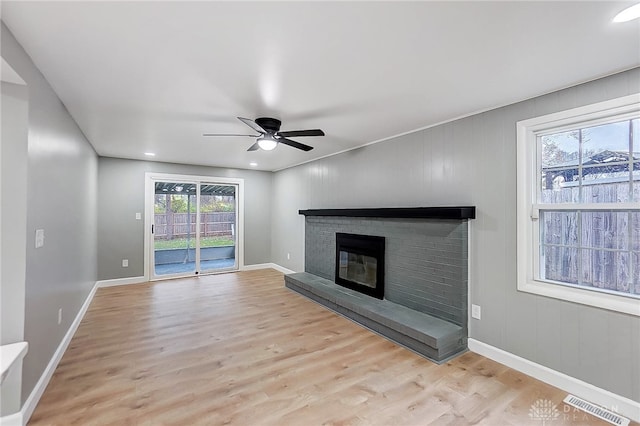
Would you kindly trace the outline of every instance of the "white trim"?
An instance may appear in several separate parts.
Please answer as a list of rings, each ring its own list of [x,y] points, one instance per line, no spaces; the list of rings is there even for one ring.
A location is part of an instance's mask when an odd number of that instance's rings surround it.
[[[7,416],[0,417],[0,426],[22,426],[27,423],[23,421],[23,415],[22,410],[18,412]]]
[[[539,204],[537,198],[541,178],[538,165],[540,161],[537,145],[537,135],[549,130],[589,121],[605,121],[614,116],[636,114],[640,109],[640,93],[554,113],[517,122],[517,176],[518,188],[516,197],[517,207],[517,285],[518,291],[536,294],[633,315],[640,316],[640,301],[631,295],[608,293],[584,287],[557,284],[546,281],[540,277],[539,224],[539,210],[624,210],[637,209],[637,203],[625,203],[613,204],[609,203],[591,204],[577,203],[557,204]]]
[[[176,278],[184,275],[154,277],[151,271],[151,254],[153,249],[151,227],[154,221],[154,181],[159,180],[163,180],[173,182],[183,182],[194,183],[198,185],[201,183],[212,183],[231,184],[237,186],[237,192],[236,197],[237,201],[236,218],[237,227],[236,232],[236,268],[232,269],[219,271],[220,273],[227,272],[231,272],[243,269],[244,263],[244,178],[236,178],[193,175],[174,174],[150,172],[145,172],[145,190],[144,239],[143,243],[144,257],[144,273],[145,281]]]
[[[626,114],[633,111],[637,111],[640,100],[640,93],[636,93],[627,96],[558,112],[520,121],[517,124],[518,128],[522,127],[533,132],[542,132],[548,129],[568,125],[577,121],[582,122],[586,121],[597,120],[616,115]]]
[[[150,280],[151,276],[150,272],[151,252],[152,246],[150,243],[153,237],[151,233],[151,227],[154,222],[154,198],[149,195],[154,193],[154,185],[153,180],[149,177],[149,173],[145,173],[144,212],[144,220],[143,225],[144,229],[143,250],[144,251],[143,258],[143,271],[145,280]]]
[[[469,337],[468,344],[469,350],[507,366],[541,381],[561,389],[593,403],[630,418],[636,422],[640,422],[640,403],[600,388],[588,383],[518,356]]]
[[[28,422],[52,377],[56,368],[63,356],[82,320],[95,295],[98,286],[96,282],[92,288],[70,327],[62,340],[34,388],[23,406],[21,411],[23,420],[25,424]]]
[[[597,307],[636,316],[640,316],[640,300],[635,297],[622,296],[601,291],[562,284],[556,284],[532,280],[525,282],[518,282],[518,290],[543,296],[570,301],[576,303]]]
[[[241,271],[246,271],[266,269],[274,269],[285,274],[295,273],[295,271],[285,268],[275,263],[264,263],[260,264],[246,265],[241,268]]]
[[[96,282],[96,286],[99,288],[115,286],[136,284],[143,283],[148,281],[145,276],[139,276],[137,277],[130,277],[114,279],[105,280],[101,280]]]
[[[0,385],[2,383],[15,363],[22,360],[28,351],[28,343],[23,341],[0,346]]]

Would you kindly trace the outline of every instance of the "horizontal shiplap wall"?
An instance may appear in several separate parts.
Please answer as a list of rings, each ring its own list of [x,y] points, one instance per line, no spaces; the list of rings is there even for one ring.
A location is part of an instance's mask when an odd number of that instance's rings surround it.
[[[298,209],[463,205],[477,205],[477,218],[470,221],[470,302],[482,305],[482,321],[470,320],[470,337],[636,401],[640,401],[640,322],[640,318],[516,291],[516,121],[640,92],[640,69],[636,69],[529,100],[278,172],[274,176],[274,192],[272,218],[272,261],[293,270],[304,271],[304,218],[298,214]]]
[[[305,235],[305,271],[334,281],[336,252],[336,232],[366,235],[380,236],[385,238],[385,299],[424,313],[446,320],[466,328],[467,324],[467,221],[444,220],[382,219],[348,218],[344,217],[310,217],[306,218]]]

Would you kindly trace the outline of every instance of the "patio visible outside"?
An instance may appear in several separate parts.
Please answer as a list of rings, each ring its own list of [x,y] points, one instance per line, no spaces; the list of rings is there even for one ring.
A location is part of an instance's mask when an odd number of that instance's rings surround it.
[[[154,217],[154,261],[155,275],[163,275],[202,272],[234,268],[235,264],[235,228],[236,224],[235,201],[235,187],[223,185],[201,185],[200,194],[200,226],[197,230],[197,186],[192,184],[157,182],[155,192]],[[196,232],[199,232],[200,250],[200,268],[196,264]]]

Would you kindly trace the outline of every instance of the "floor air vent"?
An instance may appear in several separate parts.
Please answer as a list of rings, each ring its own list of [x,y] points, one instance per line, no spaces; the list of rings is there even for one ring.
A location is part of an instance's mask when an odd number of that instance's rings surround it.
[[[630,421],[626,418],[606,409],[600,407],[589,402],[569,394],[564,400],[565,403],[584,411],[592,415],[608,422],[614,425],[623,426],[628,426]]]

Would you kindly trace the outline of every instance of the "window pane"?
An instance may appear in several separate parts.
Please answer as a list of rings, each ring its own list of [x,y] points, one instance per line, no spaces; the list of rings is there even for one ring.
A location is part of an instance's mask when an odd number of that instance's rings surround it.
[[[632,244],[631,250],[640,251],[640,212],[631,212],[631,246]]]
[[[630,252],[617,252],[616,255],[615,278],[615,282],[616,286],[615,290],[620,292],[629,293],[631,289],[630,264]]]
[[[559,244],[564,245],[577,246],[578,242],[578,231],[577,212],[557,211],[543,211],[541,215],[542,240],[544,244]]]
[[[616,154],[624,155],[628,162],[629,147],[629,120],[624,121],[586,128],[582,130],[582,135],[583,157],[585,160],[585,164],[589,164],[589,160],[600,163],[612,160],[608,159]]]
[[[633,272],[631,292],[635,294],[640,294],[640,252],[631,252],[631,268]]]
[[[632,119],[633,144],[632,149],[632,153],[634,161],[634,165],[632,174],[633,178],[633,201],[640,201],[640,119]]]
[[[628,229],[629,212],[596,211],[591,212],[582,212],[581,234],[582,238],[581,247],[615,249],[621,249],[626,250],[628,246]]]
[[[556,246],[544,246],[543,250],[544,256],[543,268],[544,278],[548,280],[558,281],[570,283],[578,283],[577,255],[578,251],[576,248]]]
[[[632,282],[630,274],[630,252],[616,252],[600,250],[591,250],[585,249],[581,251],[581,262],[582,266],[581,279],[581,285],[588,287],[592,287],[626,293],[633,292]]]
[[[629,155],[630,151],[629,120],[620,122],[582,129],[582,183],[583,187],[582,196],[582,202],[589,203],[600,203],[605,202],[609,203],[626,202],[630,201],[630,186]]]
[[[640,202],[640,161],[636,161],[638,162],[634,162],[632,175],[633,183],[633,201]],[[640,154],[634,154],[634,157],[640,157]],[[640,144],[640,141],[637,143]]]
[[[616,258],[618,253],[612,251],[583,249],[581,254],[583,266],[583,285],[610,290],[617,290],[617,265]],[[628,274],[628,266],[627,268],[627,276]]]
[[[540,203],[572,203],[576,202],[591,203],[616,203],[640,200],[640,194],[634,194],[630,181],[630,120],[545,135],[539,138],[541,157],[541,186]],[[633,120],[633,131],[640,133],[636,128],[640,127],[639,120]],[[640,153],[638,153],[638,173],[633,176],[640,180]]]
[[[541,202],[574,202],[574,196],[571,189],[561,191],[562,193],[544,193],[550,190],[561,190],[562,184],[576,180],[579,178],[577,166],[579,162],[579,131],[568,131],[540,137],[540,145],[542,165],[542,177],[541,188],[543,192]]]
[[[582,202],[587,203],[621,203],[630,201],[630,189],[628,173],[623,182],[613,183],[607,183],[589,184],[586,180],[582,190]]]
[[[543,136],[541,138],[542,160],[542,168],[553,166],[557,167],[562,166],[574,166],[578,164],[579,150],[579,131],[569,131]]]
[[[541,197],[540,202],[543,203],[555,204],[564,203],[576,203],[580,202],[579,194],[579,188],[576,181],[575,185],[571,187],[558,187],[550,189],[543,189],[541,192]],[[555,182],[558,182],[557,178]],[[640,189],[640,183],[639,186]]]

